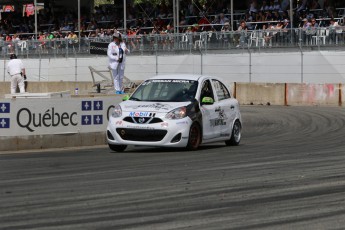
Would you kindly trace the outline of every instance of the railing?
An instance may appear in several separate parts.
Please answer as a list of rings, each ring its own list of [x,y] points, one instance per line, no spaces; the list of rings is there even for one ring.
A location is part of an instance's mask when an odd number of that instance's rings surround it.
[[[290,29],[274,30],[276,29],[263,30],[224,32],[207,32],[195,33],[173,34],[151,34],[125,37],[126,44],[130,49],[133,54],[142,54],[149,55],[158,52],[189,52],[198,51],[207,52],[213,50],[227,50],[250,49],[283,48],[295,48],[299,49],[312,48],[320,49],[324,47],[338,47],[345,46],[345,27],[325,28],[321,27],[316,29]],[[56,39],[40,41],[36,40],[23,40],[12,42],[5,42],[0,39],[0,53],[2,58],[8,58],[8,54],[14,53],[22,58],[49,57],[74,57],[77,55],[86,55],[90,54],[90,42],[101,42],[108,43],[112,41],[112,36],[100,38],[82,38],[75,41],[68,39]]]

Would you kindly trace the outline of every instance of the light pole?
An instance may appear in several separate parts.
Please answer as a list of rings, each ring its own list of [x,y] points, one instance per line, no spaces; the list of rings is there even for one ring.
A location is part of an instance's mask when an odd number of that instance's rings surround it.
[[[126,27],[127,29],[127,24],[126,20],[127,22],[126,11],[126,0],[124,0],[123,4],[124,10],[124,23],[123,24],[124,34],[128,33],[127,32]]]
[[[234,21],[234,17],[233,12],[234,14],[233,7],[233,0],[230,1],[230,6],[231,10],[230,8],[231,18],[231,29],[233,32],[234,28],[234,23],[233,25]]]
[[[80,41],[81,35],[81,12],[80,8],[81,8],[80,4],[80,0],[78,0],[78,36]]]
[[[38,31],[37,33],[38,29],[37,16],[37,0],[34,0],[34,10],[35,24],[35,38],[37,41],[37,35]]]
[[[291,37],[290,40],[291,38],[291,43],[293,43],[293,36],[292,34],[293,24],[294,26],[293,21],[293,0],[290,0],[290,21],[291,29],[290,27],[291,32],[290,30]]]

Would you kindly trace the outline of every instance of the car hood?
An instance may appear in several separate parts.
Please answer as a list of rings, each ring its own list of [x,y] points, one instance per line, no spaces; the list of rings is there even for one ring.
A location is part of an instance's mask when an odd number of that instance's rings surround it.
[[[123,111],[128,112],[157,112],[162,113],[166,112],[166,113],[176,108],[189,105],[192,102],[153,102],[133,101],[125,101],[120,104]]]

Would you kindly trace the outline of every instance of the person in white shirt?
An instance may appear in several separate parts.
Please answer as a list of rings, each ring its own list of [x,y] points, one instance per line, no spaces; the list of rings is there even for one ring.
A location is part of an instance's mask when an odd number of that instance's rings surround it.
[[[126,55],[129,51],[126,47],[125,43],[123,42],[122,41],[121,36],[118,32],[113,35],[113,42],[112,42],[108,45],[107,54],[109,61],[109,66],[112,71],[113,79],[114,77],[114,85],[115,93],[118,94],[124,94],[124,92],[122,88],[122,84],[123,80],[125,67]]]
[[[123,38],[122,37],[120,33],[120,47],[122,51],[122,59],[119,63],[119,71],[121,83],[121,89],[123,88],[122,85],[122,83],[124,76],[126,61],[126,57],[130,52],[131,51],[127,48]],[[125,91],[121,90],[120,94],[124,94],[124,92]]]
[[[24,80],[26,80],[26,73],[25,68],[22,61],[19,59],[16,58],[18,57],[14,54],[11,54],[10,57],[11,60],[8,62],[7,67],[7,71],[9,74],[11,78],[11,87],[10,89],[12,94],[16,93],[17,86],[19,87],[20,91],[20,93],[25,93],[25,85]]]

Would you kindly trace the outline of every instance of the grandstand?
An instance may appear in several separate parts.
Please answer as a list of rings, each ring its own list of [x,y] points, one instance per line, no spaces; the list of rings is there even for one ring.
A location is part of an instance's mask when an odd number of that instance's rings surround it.
[[[234,23],[230,26],[230,1],[220,1],[210,0],[203,6],[190,0],[181,2],[179,18],[177,28],[173,28],[173,11],[172,6],[161,6],[153,8],[149,3],[136,5],[131,0],[127,0],[127,28],[123,29],[123,1],[117,1],[113,4],[109,4],[92,7],[96,3],[92,0],[81,0],[81,31],[78,31],[77,1],[54,0],[37,1],[42,7],[38,12],[38,33],[36,39],[35,32],[34,15],[26,13],[25,8],[32,4],[33,0],[15,1],[5,0],[1,2],[2,7],[0,29],[0,54],[4,57],[11,52],[28,57],[38,55],[57,56],[55,55],[89,54],[93,47],[94,42],[109,42],[113,33],[119,31],[123,34],[129,47],[136,53],[159,51],[176,51],[209,50],[213,49],[224,50],[243,48],[261,48],[318,47],[340,46],[344,45],[344,26],[345,5],[343,1],[337,0],[332,1],[320,0],[315,4],[316,0],[306,0],[294,1],[294,13],[293,22],[290,22],[291,16],[285,0],[274,1],[274,4],[279,4],[280,8],[269,8],[262,10],[263,4],[262,0],[240,1],[234,1]],[[303,28],[306,20],[310,23],[314,18],[318,26],[314,28],[310,26]],[[14,11],[5,12],[4,7],[9,4],[13,6]],[[241,21],[246,23],[245,29],[240,32],[239,27]],[[77,32],[78,37],[77,41],[71,39],[73,31]]]

